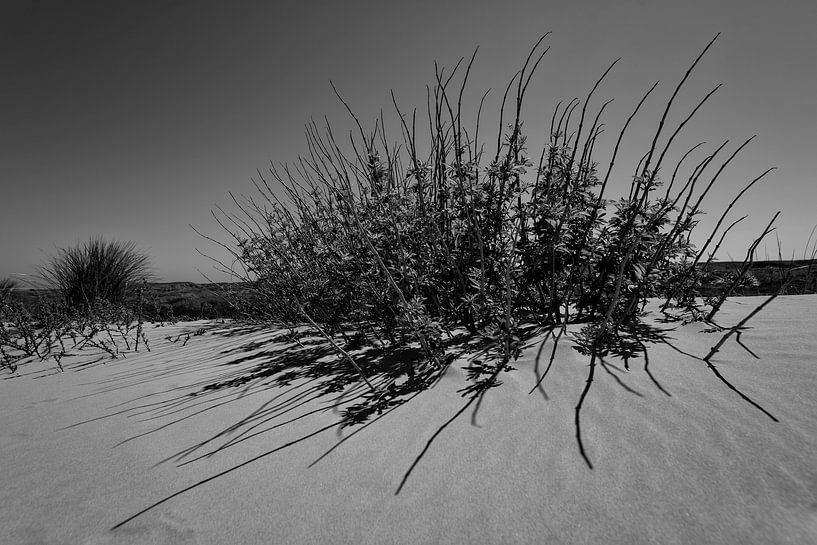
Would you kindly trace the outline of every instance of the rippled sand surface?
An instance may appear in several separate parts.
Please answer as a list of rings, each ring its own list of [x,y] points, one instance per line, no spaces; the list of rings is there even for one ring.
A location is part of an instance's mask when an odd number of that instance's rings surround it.
[[[431,436],[465,404],[457,390],[467,384],[464,363],[455,363],[438,385],[365,427],[338,428],[339,413],[331,406],[337,394],[314,395],[309,378],[297,378],[283,387],[258,370],[284,350],[271,332],[226,330],[216,323],[189,323],[150,329],[153,350],[110,361],[84,354],[65,360],[66,372],[56,373],[51,362],[22,365],[18,376],[0,375],[0,544],[179,543],[677,543],[817,543],[817,296],[780,297],[752,320],[741,338],[747,349],[730,340],[711,361],[723,377],[776,418],[777,422],[733,393],[700,359],[720,337],[699,324],[665,324],[668,343],[648,345],[650,379],[642,359],[631,360],[628,372],[617,359],[598,369],[582,413],[583,438],[593,469],[584,463],[577,448],[573,411],[585,383],[589,360],[563,343],[540,390],[528,393],[547,364],[551,340],[537,363],[538,342],[533,344],[485,397],[476,415],[470,407],[437,436],[397,496],[394,491]],[[763,298],[736,298],[724,308],[718,322],[730,327],[751,311]],[[113,526],[163,498],[251,460],[246,464],[162,503],[112,532]],[[208,333],[175,342],[166,340],[203,327]]]

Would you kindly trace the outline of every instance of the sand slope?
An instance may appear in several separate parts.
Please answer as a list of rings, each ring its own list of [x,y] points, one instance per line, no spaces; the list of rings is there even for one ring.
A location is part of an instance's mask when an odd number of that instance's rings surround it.
[[[650,345],[650,371],[668,394],[662,393],[643,371],[643,360],[631,361],[631,371],[599,368],[583,414],[584,438],[594,469],[585,466],[576,445],[573,410],[584,383],[588,360],[564,344],[540,392],[527,395],[536,380],[535,345],[515,365],[518,370],[500,375],[504,385],[489,391],[472,426],[470,408],[440,434],[398,495],[393,495],[403,476],[433,433],[462,406],[465,373],[457,363],[437,386],[366,427],[337,429],[338,413],[329,407],[333,395],[311,396],[309,379],[297,379],[287,388],[270,385],[270,377],[260,376],[236,386],[202,391],[204,385],[243,377],[277,354],[269,333],[211,331],[182,345],[164,337],[204,326],[197,322],[150,330],[154,350],[103,364],[87,354],[67,361],[67,372],[55,374],[52,363],[21,366],[20,377],[0,376],[0,544],[196,543],[817,543],[817,296],[780,297],[752,321],[742,340],[760,359],[730,341],[713,360],[722,374],[780,420],[776,423],[733,393],[701,362],[680,352],[703,356],[718,337],[695,324],[673,330],[671,345]],[[325,427],[325,431],[251,463],[162,504],[111,533],[110,527],[165,496]],[[245,433],[246,440],[183,466],[170,457],[232,426],[237,429],[193,452],[187,461]],[[730,326],[750,311],[761,298],[737,298],[724,309],[719,322]],[[360,430],[311,468],[310,464],[340,440]]]

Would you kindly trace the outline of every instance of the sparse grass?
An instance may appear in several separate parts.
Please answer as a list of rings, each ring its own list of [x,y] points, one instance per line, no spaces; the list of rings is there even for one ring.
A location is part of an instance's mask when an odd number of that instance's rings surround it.
[[[119,357],[125,349],[137,351],[141,342],[149,351],[148,340],[144,333],[145,307],[144,285],[149,275],[148,257],[137,249],[133,243],[109,242],[102,239],[93,239],[85,244],[62,250],[41,270],[42,277],[52,285],[59,297],[54,297],[47,291],[36,290],[25,302],[10,296],[12,285],[4,282],[0,300],[0,364],[15,373],[20,361],[26,358],[53,359],[62,370],[61,359],[70,353],[92,347],[103,351],[113,358]]]
[[[27,358],[34,358],[43,361],[51,357],[62,371],[61,359],[68,355],[89,348],[95,348],[108,354],[111,358],[116,359],[126,351],[138,351],[141,344],[150,351],[148,340],[144,332],[144,316],[141,296],[137,294],[137,301],[135,305],[113,304],[103,300],[97,301],[94,306],[78,311],[53,298],[38,297],[26,303],[10,298],[0,299],[0,367],[6,367],[12,372],[16,371],[19,363]]]

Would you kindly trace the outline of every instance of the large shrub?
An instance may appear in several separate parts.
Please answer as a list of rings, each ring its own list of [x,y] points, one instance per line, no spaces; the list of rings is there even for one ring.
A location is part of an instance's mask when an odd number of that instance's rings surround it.
[[[668,306],[692,306],[702,280],[700,263],[734,202],[726,210],[702,249],[689,242],[704,200],[721,173],[751,139],[726,154],[727,143],[705,152],[700,144],[686,151],[674,165],[666,165],[675,136],[718,88],[705,95],[671,133],[667,123],[670,107],[704,50],[669,97],[655,132],[634,172],[626,195],[609,199],[605,192],[627,128],[656,86],[645,92],[622,127],[611,155],[599,163],[595,148],[606,103],[594,108],[591,99],[609,68],[584,99],[556,105],[546,145],[535,153],[528,149],[521,116],[526,89],[544,54],[539,42],[504,91],[495,149],[489,156],[479,128],[482,101],[473,127],[465,127],[461,103],[471,66],[469,62],[457,89],[452,86],[454,74],[437,73],[427,112],[429,131],[425,139],[417,136],[416,110],[410,117],[394,103],[403,143],[390,147],[381,119],[367,135],[356,116],[351,149],[343,148],[328,125],[322,130],[313,122],[307,127],[308,153],[296,166],[273,167],[256,185],[261,197],[236,201],[241,215],[226,215],[224,223],[234,239],[228,247],[242,267],[238,275],[264,297],[267,314],[282,322],[310,320],[331,333],[353,323],[393,342],[417,341],[432,358],[442,330],[459,325],[496,341],[505,362],[513,355],[520,322],[554,326],[570,322],[606,323],[617,329],[636,322],[646,297],[665,296]],[[765,175],[767,171],[748,183],[736,198]]]
[[[224,245],[238,266],[227,267],[255,291],[259,317],[291,325],[306,322],[318,331],[374,391],[372,400],[354,409],[355,416],[380,411],[403,390],[392,390],[397,380],[386,358],[360,367],[334,337],[355,331],[353,347],[367,340],[387,350],[411,344],[425,356],[408,364],[408,383],[432,384],[451,360],[444,338],[457,328],[469,331],[481,351],[478,362],[468,366],[470,403],[481,396],[520,353],[525,335],[534,325],[554,338],[551,365],[559,339],[570,337],[576,349],[590,357],[587,380],[576,407],[577,438],[584,458],[579,415],[601,357],[613,353],[626,359],[646,352],[645,343],[659,339],[661,334],[641,320],[648,297],[663,299],[662,311],[676,318],[712,321],[723,301],[746,276],[761,240],[772,231],[776,215],[753,243],[735,277],[718,293],[701,300],[701,286],[713,284],[707,265],[736,222],[724,223],[736,202],[772,168],[747,181],[720,215],[699,249],[690,241],[711,188],[753,137],[736,146],[698,144],[686,150],[673,149],[678,135],[721,85],[715,86],[675,123],[668,114],[690,74],[715,40],[707,45],[669,95],[637,164],[626,166],[631,174],[624,194],[610,197],[607,192],[627,129],[658,84],[636,98],[609,154],[598,160],[597,143],[607,102],[596,104],[592,98],[615,61],[583,98],[557,104],[542,149],[530,150],[521,115],[527,88],[545,53],[541,38],[505,89],[499,109],[499,128],[487,142],[479,126],[485,94],[469,127],[464,120],[462,98],[474,58],[447,74],[436,71],[435,84],[429,87],[427,112],[420,116],[429,132],[418,137],[417,111],[408,114],[392,98],[402,144],[390,144],[382,114],[368,133],[340,95],[355,124],[349,144],[340,143],[329,123],[321,129],[314,121],[307,126],[307,153],[294,165],[274,166],[255,183],[259,196],[233,199],[238,211],[217,216],[231,238]],[[564,335],[569,324],[584,324],[572,335]]]

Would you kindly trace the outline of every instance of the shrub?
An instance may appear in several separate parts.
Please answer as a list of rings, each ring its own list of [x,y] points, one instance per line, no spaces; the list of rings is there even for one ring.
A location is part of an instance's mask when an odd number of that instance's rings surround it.
[[[271,167],[269,180],[263,176],[255,186],[263,199],[234,199],[239,214],[224,214],[222,223],[234,241],[226,246],[243,268],[237,275],[263,297],[268,315],[281,322],[313,321],[331,334],[350,324],[370,324],[378,336],[396,342],[419,342],[432,359],[443,329],[459,326],[496,341],[505,362],[513,356],[519,324],[527,321],[551,327],[571,322],[609,322],[616,329],[638,321],[641,305],[647,297],[664,296],[668,306],[689,307],[700,286],[699,263],[735,202],[730,203],[705,245],[697,250],[690,242],[704,199],[724,169],[753,138],[739,146],[715,168],[728,143],[701,154],[701,143],[687,151],[670,171],[665,163],[675,136],[720,86],[705,95],[669,136],[664,126],[676,95],[710,44],[693,63],[667,102],[653,138],[636,168],[626,196],[608,199],[605,192],[627,128],[657,84],[642,95],[620,132],[606,170],[601,170],[594,153],[606,102],[588,114],[594,92],[613,66],[609,67],[584,99],[556,105],[546,146],[534,154],[528,149],[521,116],[523,101],[530,79],[545,54],[539,41],[505,90],[495,151],[488,156],[479,137],[480,103],[473,128],[463,127],[462,96],[474,58],[467,66],[458,90],[450,84],[461,64],[449,76],[437,71],[428,111],[430,130],[424,145],[416,135],[416,112],[409,117],[394,103],[404,143],[389,147],[381,117],[368,135],[349,108],[357,127],[351,152],[341,147],[328,124],[322,132],[313,121],[307,128],[308,155],[296,167]],[[767,174],[771,168],[748,183],[735,200]],[[698,152],[698,163],[687,169],[684,160]]]
[[[41,268],[41,276],[58,290],[66,305],[73,309],[86,312],[99,303],[104,302],[119,304],[125,302],[126,297],[133,293],[134,288],[143,283],[150,277],[150,266],[149,257],[131,242],[107,241],[102,238],[96,238],[70,248],[61,249],[56,257],[52,258],[48,264]]]

